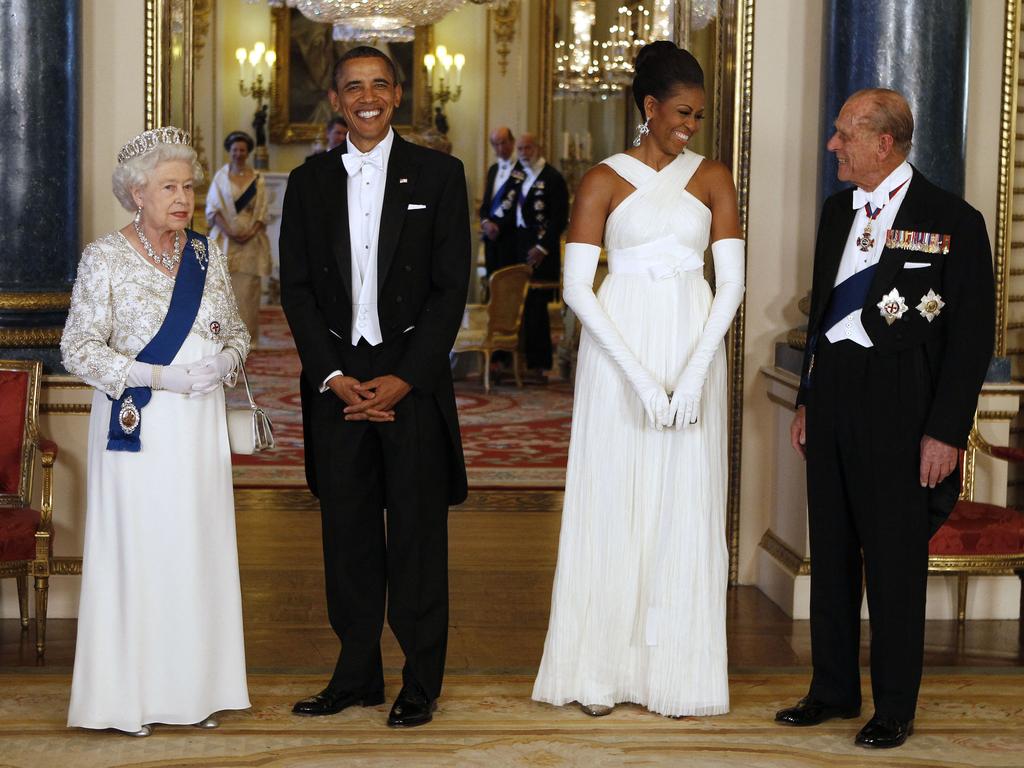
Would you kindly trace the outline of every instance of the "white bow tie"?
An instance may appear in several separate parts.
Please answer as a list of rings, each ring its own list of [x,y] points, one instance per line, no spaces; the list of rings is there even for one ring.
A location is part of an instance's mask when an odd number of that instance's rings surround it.
[[[348,153],[342,155],[342,161],[347,172],[351,177],[360,173],[363,167],[368,165],[380,171],[383,171],[383,166],[381,152],[379,149],[375,149],[366,154]]]
[[[870,203],[872,211],[883,208],[890,200],[889,190],[878,187],[870,193],[858,187],[853,190],[853,209],[863,208],[866,204]]]

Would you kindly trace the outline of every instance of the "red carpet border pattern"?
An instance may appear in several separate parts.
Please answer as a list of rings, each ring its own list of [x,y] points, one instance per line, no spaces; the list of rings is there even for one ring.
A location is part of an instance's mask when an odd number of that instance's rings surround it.
[[[528,386],[521,389],[504,382],[486,395],[478,378],[455,383],[470,488],[561,489],[564,485],[572,406],[572,384],[554,379],[548,386]],[[266,410],[273,421],[277,449],[252,456],[233,456],[236,487],[305,486],[298,381],[301,367],[289,329],[279,307],[261,308],[261,337],[259,346],[251,352],[246,366],[256,403]],[[230,405],[242,405],[246,399],[241,386],[228,394]]]

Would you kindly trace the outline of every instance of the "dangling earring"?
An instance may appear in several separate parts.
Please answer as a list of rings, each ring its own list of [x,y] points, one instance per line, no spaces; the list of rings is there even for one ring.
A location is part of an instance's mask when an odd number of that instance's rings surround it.
[[[634,147],[639,147],[641,143],[642,138],[650,133],[649,125],[650,117],[647,117],[644,122],[638,125],[637,134],[636,138],[632,142]]]
[[[141,215],[142,207],[141,205],[137,207],[137,211],[134,217],[134,222],[137,226],[141,220]]]

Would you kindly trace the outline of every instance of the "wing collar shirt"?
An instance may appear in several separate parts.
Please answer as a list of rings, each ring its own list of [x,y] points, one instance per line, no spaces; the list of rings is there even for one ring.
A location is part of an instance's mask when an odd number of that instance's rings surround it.
[[[853,191],[853,206],[857,211],[841,259],[834,285],[838,285],[855,274],[878,263],[885,245],[887,230],[892,227],[896,215],[910,185],[913,171],[909,163],[903,162],[870,193],[858,188]],[[861,309],[857,309],[826,331],[826,337],[831,343],[847,340],[864,347],[873,347],[872,342],[861,321]],[[865,207],[869,202],[872,210],[883,208],[872,224],[873,246],[866,252],[860,250],[857,243],[869,220]],[[890,200],[890,193],[898,188],[896,193]]]
[[[546,160],[541,156],[532,166],[528,167],[524,164],[524,170],[526,175],[521,188],[518,199],[518,204],[516,208],[517,214],[517,226],[524,229],[527,225],[523,216],[522,207],[529,191],[546,165]]]
[[[505,159],[497,158],[497,169],[491,193],[491,197],[493,198],[509,178],[515,163],[514,159]]]
[[[382,340],[377,304],[377,261],[381,211],[383,206],[388,163],[394,135],[390,130],[386,137],[366,154],[349,143],[347,155],[343,155],[347,170],[348,214],[351,248],[352,310],[351,343],[355,346],[362,338],[374,346],[379,345]]]
[[[354,347],[362,338],[375,347],[383,342],[377,306],[377,256],[381,213],[383,205],[389,157],[394,140],[394,131],[389,131],[386,137],[367,153],[360,152],[351,142],[347,142],[347,154],[341,155],[347,174],[347,203],[350,239],[352,300],[351,342]],[[337,369],[325,378],[319,391],[324,392],[330,379],[344,374]]]

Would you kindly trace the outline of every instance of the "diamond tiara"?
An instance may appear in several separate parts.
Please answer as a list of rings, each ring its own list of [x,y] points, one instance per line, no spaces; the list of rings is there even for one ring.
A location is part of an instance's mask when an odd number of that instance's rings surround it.
[[[187,132],[172,126],[159,128],[145,131],[134,138],[122,147],[117,158],[118,163],[122,164],[133,158],[141,156],[152,150],[159,144],[169,144],[191,146],[191,135]]]

